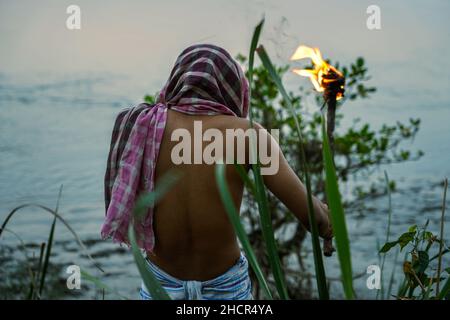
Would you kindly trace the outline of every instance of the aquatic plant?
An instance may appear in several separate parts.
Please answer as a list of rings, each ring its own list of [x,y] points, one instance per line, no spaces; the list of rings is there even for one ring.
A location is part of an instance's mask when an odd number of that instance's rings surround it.
[[[450,290],[450,267],[442,267],[443,256],[450,251],[444,240],[444,218],[446,206],[446,197],[448,186],[447,179],[444,179],[444,186],[441,219],[440,220],[440,232],[439,237],[428,230],[429,221],[426,222],[424,226],[413,225],[406,232],[402,234],[394,241],[387,241],[380,250],[380,253],[385,255],[393,249],[399,247],[401,251],[406,250],[406,254],[405,259],[402,264],[403,267],[404,279],[399,288],[398,293],[394,297],[398,299],[405,300],[411,299],[420,300],[436,299],[440,300],[449,298]],[[430,255],[434,248],[437,253]],[[386,298],[390,298],[390,292],[389,290]],[[441,274],[445,270],[446,275]],[[441,287],[441,282],[445,284]]]

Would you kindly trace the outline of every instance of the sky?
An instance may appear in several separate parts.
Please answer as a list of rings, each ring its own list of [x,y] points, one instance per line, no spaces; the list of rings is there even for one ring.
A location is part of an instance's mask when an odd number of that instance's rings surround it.
[[[192,43],[209,42],[222,46],[234,54],[247,53],[254,26],[265,15],[266,23],[261,40],[276,61],[287,62],[295,47],[301,43],[320,47],[325,56],[339,61],[350,62],[358,56],[364,56],[370,64],[381,72],[375,74],[379,82],[394,88],[395,82],[404,81],[409,85],[434,93],[433,88],[443,89],[449,85],[449,73],[442,74],[443,78],[430,81],[426,74],[439,74],[442,69],[449,70],[450,65],[448,61],[450,30],[447,15],[450,10],[450,2],[444,0],[426,1],[306,1],[293,0],[279,1],[232,0],[222,1],[191,0],[187,1],[121,1],[117,0],[77,1],[54,0],[28,1],[0,0],[0,71],[15,74],[108,72],[130,75],[154,83],[164,81],[178,53]],[[71,4],[77,4],[81,10],[81,30],[70,30],[66,29],[67,7]],[[381,30],[368,30],[366,26],[367,15],[366,10],[370,4],[377,4],[381,10]]]

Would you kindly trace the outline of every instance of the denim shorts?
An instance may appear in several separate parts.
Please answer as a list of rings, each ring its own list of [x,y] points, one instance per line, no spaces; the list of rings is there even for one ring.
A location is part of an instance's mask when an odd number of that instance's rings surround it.
[[[154,274],[168,294],[172,300],[253,300],[251,282],[248,272],[248,262],[245,256],[241,253],[240,257],[236,263],[231,268],[221,275],[210,280],[203,281],[187,280],[180,280],[170,275],[158,267],[146,258],[147,268]],[[143,283],[140,290],[140,296],[142,300],[152,300],[151,295]]]

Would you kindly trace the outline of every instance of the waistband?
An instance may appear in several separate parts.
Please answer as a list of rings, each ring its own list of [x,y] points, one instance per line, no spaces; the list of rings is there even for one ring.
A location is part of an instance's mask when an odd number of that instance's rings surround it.
[[[248,273],[248,262],[244,254],[241,251],[241,255],[235,264],[222,274],[212,279],[204,281],[188,280],[181,280],[169,274],[157,266],[146,258],[148,268],[160,282],[163,287],[173,299],[187,299],[191,300],[200,299],[251,299],[251,285]],[[142,283],[141,297],[151,299],[148,289]]]

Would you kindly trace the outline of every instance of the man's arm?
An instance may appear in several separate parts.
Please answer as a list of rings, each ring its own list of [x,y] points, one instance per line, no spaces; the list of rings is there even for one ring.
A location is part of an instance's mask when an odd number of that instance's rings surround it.
[[[268,146],[267,150],[271,150],[278,156],[279,166],[278,171],[272,175],[263,175],[264,182],[269,189],[301,222],[310,231],[307,204],[307,195],[306,188],[287,162],[278,144],[272,136],[260,125],[255,123],[256,130],[263,129],[257,136],[261,139],[261,134],[266,135]],[[331,254],[332,248],[331,243],[331,239],[333,235],[329,214],[328,206],[313,196],[313,205],[320,236],[325,239],[324,247],[324,251],[327,255]],[[272,156],[274,161],[276,157]]]

